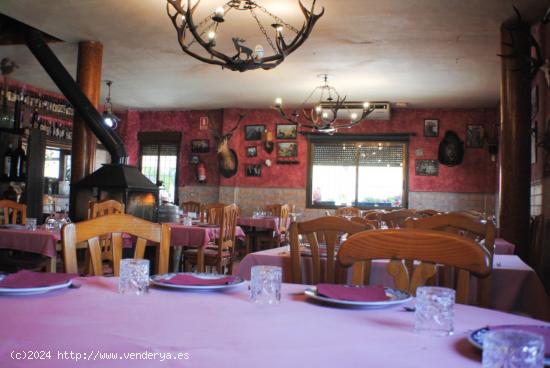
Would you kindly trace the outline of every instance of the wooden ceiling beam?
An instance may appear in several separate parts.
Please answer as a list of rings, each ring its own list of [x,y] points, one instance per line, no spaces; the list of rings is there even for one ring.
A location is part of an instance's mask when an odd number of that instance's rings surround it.
[[[25,35],[27,31],[36,29],[10,17],[4,14],[0,14],[0,45],[25,45]],[[42,33],[42,37],[45,41],[49,43],[54,42],[64,42],[57,38],[38,30]]]

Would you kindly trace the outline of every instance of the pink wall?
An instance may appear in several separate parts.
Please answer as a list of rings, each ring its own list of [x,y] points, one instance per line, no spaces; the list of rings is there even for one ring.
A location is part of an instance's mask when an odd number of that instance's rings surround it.
[[[277,164],[276,149],[270,154],[266,153],[262,141],[246,141],[244,135],[244,125],[263,124],[275,135],[276,124],[285,122],[276,111],[269,109],[244,110],[240,109],[224,109],[224,132],[229,131],[235,124],[240,113],[245,113],[246,117],[235,132],[230,142],[230,147],[236,151],[239,159],[239,173],[233,177],[228,179],[219,176],[212,131],[199,131],[199,117],[206,116],[206,111],[141,112],[129,111],[120,129],[132,162],[136,163],[138,152],[137,132],[142,131],[177,131],[182,133],[179,181],[180,186],[197,183],[194,166],[189,164],[191,139],[210,139],[211,152],[207,154],[198,154],[207,165],[208,185],[223,185],[249,187],[305,188],[307,171],[307,142],[305,136],[299,135],[297,141],[299,146],[298,153],[299,165]],[[486,132],[493,136],[497,117],[496,109],[402,109],[393,111],[391,121],[367,121],[347,131],[348,134],[401,133],[415,133],[410,142],[409,151],[409,191],[428,191],[474,193],[494,192],[496,184],[496,164],[492,162],[486,148],[465,148],[463,164],[453,167],[439,166],[439,177],[415,176],[415,150],[420,147],[423,151],[422,159],[437,159],[438,146],[447,130],[453,130],[465,141],[466,124],[483,124]],[[439,119],[439,137],[427,138],[423,136],[423,119]],[[264,165],[261,177],[246,177],[245,172],[245,165],[262,163],[269,158],[273,166],[269,168]],[[246,158],[246,147],[257,145],[258,157]]]

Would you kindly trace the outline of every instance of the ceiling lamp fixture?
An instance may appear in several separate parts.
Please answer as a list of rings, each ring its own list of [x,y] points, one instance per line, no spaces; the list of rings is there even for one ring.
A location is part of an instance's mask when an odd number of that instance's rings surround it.
[[[276,67],[289,55],[301,46],[310,35],[316,22],[324,13],[324,7],[318,15],[314,13],[316,0],[314,0],[310,10],[306,9],[300,0],[299,5],[305,17],[305,21],[301,29],[297,29],[266,9],[256,0],[231,0],[216,8],[211,13],[201,20],[197,21],[194,16],[200,4],[199,0],[193,5],[191,0],[186,1],[187,6],[182,5],[186,0],[166,0],[166,10],[177,32],[178,41],[183,51],[193,57],[203,62],[220,66],[235,71],[243,72],[260,68],[266,70]],[[234,54],[228,55],[217,48],[221,43],[220,31],[222,23],[229,23],[226,16],[232,11],[249,12],[272,51],[272,55],[266,55],[262,45],[258,45],[253,49],[244,45],[246,41],[241,37],[237,36],[231,37],[234,49]],[[259,17],[268,17],[275,32],[275,39],[270,38],[265,27]],[[296,34],[290,42],[285,41],[284,32],[285,28],[291,33]],[[237,27],[242,21],[238,19],[232,26]]]
[[[105,125],[114,130],[116,129],[120,120],[112,111],[111,94],[111,86],[113,82],[107,79],[106,83],[108,87],[108,95],[106,99],[105,103],[103,107],[103,114],[102,114]]]
[[[345,96],[343,97],[338,93],[336,89],[328,84],[328,74],[321,74],[317,76],[323,80],[324,84],[315,88],[309,95],[303,103],[288,116],[283,109],[283,102],[281,98],[276,98],[274,106],[285,119],[290,122],[298,125],[303,128],[310,128],[319,133],[333,134],[340,129],[353,127],[361,122],[371,113],[375,110],[375,105],[368,102],[347,102]],[[313,98],[318,94],[318,99]]]

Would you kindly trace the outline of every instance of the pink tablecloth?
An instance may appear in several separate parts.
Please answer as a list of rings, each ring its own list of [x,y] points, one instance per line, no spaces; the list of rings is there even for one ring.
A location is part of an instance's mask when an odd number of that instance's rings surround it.
[[[516,255],[495,255],[492,279],[491,308],[503,311],[526,314],[541,319],[550,321],[550,300],[541,281],[535,272]],[[288,247],[282,247],[248,254],[239,264],[236,274],[246,279],[250,279],[250,270],[253,265],[271,265],[283,267],[283,282],[291,282],[291,263]],[[380,284],[393,287],[393,280],[386,270],[387,261],[377,260],[372,264],[370,283],[374,285]],[[302,263],[304,268],[303,279],[306,283],[310,281],[308,277],[311,269],[311,257],[302,257]],[[471,289],[472,296],[475,295],[475,279]]]
[[[502,254],[513,255],[515,252],[515,246],[514,244],[509,242],[504,239],[500,238],[496,238],[494,243],[495,249],[495,254]]]
[[[179,224],[170,224],[171,234],[171,246],[197,247],[202,246],[207,246],[210,241],[219,237],[219,227],[213,227],[186,226]],[[245,235],[241,227],[236,227],[236,239],[245,239]]]
[[[272,230],[279,235],[279,218],[277,217],[253,218],[255,217],[238,217],[237,224],[241,226],[253,227],[257,229],[261,228],[262,229],[267,229]]]
[[[40,228],[35,231],[32,231],[24,229],[0,229],[0,248],[10,249],[40,254],[49,257],[56,257],[56,242],[60,240],[60,235],[59,231],[50,231]]]
[[[117,294],[117,278],[94,277],[82,280],[82,288],[68,289],[48,294],[22,297],[0,296],[0,367],[26,367],[179,367],[207,368],[216,367],[315,367],[324,368],[369,366],[374,367],[480,367],[481,353],[465,340],[472,330],[488,325],[519,324],[543,324],[538,320],[457,304],[455,311],[455,335],[445,338],[420,335],[413,332],[414,314],[399,307],[376,310],[366,310],[335,308],[307,301],[303,295],[304,285],[283,284],[281,305],[273,306],[260,306],[249,301],[249,293],[245,285],[226,292],[182,292],[153,288],[147,296],[139,297]],[[16,360],[9,356],[30,351],[48,351],[52,358],[41,360]],[[160,361],[168,353],[183,358]],[[61,359],[66,351],[69,358],[72,352],[73,359]],[[105,357],[105,353],[116,353],[110,360]],[[77,352],[81,360],[76,362]]]

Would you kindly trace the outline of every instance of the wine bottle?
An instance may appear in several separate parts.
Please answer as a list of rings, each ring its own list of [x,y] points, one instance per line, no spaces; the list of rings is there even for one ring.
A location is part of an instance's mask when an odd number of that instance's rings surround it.
[[[22,102],[22,93],[17,93],[16,96],[14,111],[13,128],[16,129],[20,129],[21,127],[21,118],[22,110],[21,106]]]
[[[4,153],[3,160],[3,169],[2,176],[8,178],[9,178],[11,172],[12,158],[12,152],[13,154],[12,148],[12,144],[9,144],[7,149]]]
[[[27,162],[26,154],[22,146],[22,141],[23,140],[19,139],[18,147],[14,150],[12,154],[11,167],[11,171],[10,176],[13,178],[21,178],[25,177],[26,173],[26,160]]]

